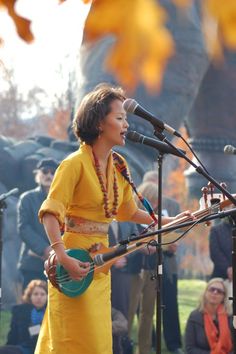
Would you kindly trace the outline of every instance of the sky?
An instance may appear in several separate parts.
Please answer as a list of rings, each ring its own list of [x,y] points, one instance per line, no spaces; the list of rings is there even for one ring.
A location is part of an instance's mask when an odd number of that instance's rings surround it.
[[[20,15],[29,19],[32,21],[31,29],[35,37],[35,41],[29,45],[19,38],[16,32],[14,23],[5,11],[0,11],[0,36],[3,40],[4,44],[0,51],[0,57],[6,65],[6,67],[13,67],[16,75],[16,80],[19,85],[19,89],[25,92],[29,89],[37,85],[47,91],[48,95],[52,95],[57,90],[64,89],[69,72],[76,66],[78,67],[77,59],[82,37],[82,32],[85,19],[90,6],[84,4],[81,0],[68,0],[59,6],[57,0],[18,0],[16,10]],[[63,74],[59,76],[58,71],[61,66]]]

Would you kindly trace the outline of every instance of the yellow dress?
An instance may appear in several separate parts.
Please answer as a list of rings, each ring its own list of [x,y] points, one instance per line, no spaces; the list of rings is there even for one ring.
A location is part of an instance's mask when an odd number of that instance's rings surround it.
[[[112,354],[112,337],[110,291],[110,274],[98,273],[86,291],[80,296],[72,298],[61,293],[49,283],[48,303],[35,352],[35,354],[47,354],[51,353],[60,354]],[[72,216],[82,217],[88,220],[110,223],[112,219],[105,218],[103,202],[103,196],[94,165],[91,147],[83,143],[79,150],[68,157],[61,163],[56,173],[47,198],[40,208],[39,216],[41,219],[45,212],[53,213],[57,218],[60,224],[64,223],[65,217]],[[116,219],[120,221],[128,221],[136,211],[137,207],[133,199],[131,187],[115,168],[119,193],[118,202],[118,212]],[[65,232],[63,239],[66,248],[83,248],[88,249],[93,243],[102,242],[107,246],[108,242],[107,235],[86,234]],[[109,211],[112,206],[113,198],[113,163],[111,155],[108,164],[108,170],[107,175],[108,187]]]

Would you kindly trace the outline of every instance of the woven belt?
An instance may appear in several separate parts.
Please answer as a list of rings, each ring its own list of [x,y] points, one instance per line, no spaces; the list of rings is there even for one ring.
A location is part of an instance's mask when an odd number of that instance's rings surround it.
[[[65,224],[65,231],[78,233],[85,234],[103,234],[107,235],[109,226],[109,223],[98,222],[81,218],[82,217],[68,216],[70,217],[66,217]]]

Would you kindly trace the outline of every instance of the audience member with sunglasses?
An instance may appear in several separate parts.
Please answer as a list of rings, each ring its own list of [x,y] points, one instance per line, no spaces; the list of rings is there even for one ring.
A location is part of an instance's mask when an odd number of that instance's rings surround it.
[[[35,174],[35,182],[37,183],[37,187],[32,190],[24,192],[20,197],[17,209],[17,222],[18,232],[21,239],[23,241],[19,268],[23,277],[23,290],[27,287],[28,283],[33,279],[39,279],[46,280],[44,273],[44,261],[48,256],[51,249],[49,245],[49,241],[43,226],[38,219],[38,212],[42,203],[47,196],[55,171],[58,166],[58,162],[51,158],[45,158],[39,161],[34,172]]]
[[[187,322],[185,336],[185,345],[187,354],[226,354],[233,353],[233,340],[232,311],[232,307],[228,299],[227,289],[222,278],[213,278],[208,282],[200,300],[198,308],[191,312]]]

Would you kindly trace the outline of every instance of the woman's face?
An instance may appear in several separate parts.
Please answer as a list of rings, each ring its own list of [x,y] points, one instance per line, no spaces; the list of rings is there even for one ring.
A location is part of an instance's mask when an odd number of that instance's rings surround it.
[[[106,143],[110,144],[111,146],[118,145],[124,145],[125,143],[125,136],[127,132],[127,129],[129,126],[126,113],[122,105],[122,101],[118,100],[114,100],[111,104],[111,111],[100,124],[100,128],[101,132],[99,138]]]
[[[214,305],[218,305],[224,301],[225,295],[225,290],[223,284],[220,282],[212,282],[208,287],[205,294],[206,303]]]
[[[47,301],[47,294],[45,290],[41,287],[37,286],[33,289],[31,296],[31,301],[34,306],[39,309],[40,308],[44,307]]]

